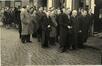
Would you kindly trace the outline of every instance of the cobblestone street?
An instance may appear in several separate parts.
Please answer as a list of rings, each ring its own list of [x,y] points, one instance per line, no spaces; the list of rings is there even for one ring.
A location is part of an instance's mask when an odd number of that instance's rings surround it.
[[[1,33],[0,37],[1,37],[1,64],[3,66],[18,66],[33,65],[70,65],[68,64],[73,65],[100,65],[101,61],[100,62],[101,58],[100,60],[101,56],[100,58],[100,52],[97,50],[90,48],[81,49],[73,51],[69,51],[65,53],[62,53],[58,52],[59,48],[58,50],[58,46],[54,46],[50,48],[46,49],[41,48],[41,46],[39,42],[37,42],[37,39],[32,39],[33,43],[23,44],[21,42],[18,35],[19,35],[16,29],[9,29],[1,28],[0,26]],[[90,40],[88,40],[92,45],[92,43],[93,42],[91,38]]]

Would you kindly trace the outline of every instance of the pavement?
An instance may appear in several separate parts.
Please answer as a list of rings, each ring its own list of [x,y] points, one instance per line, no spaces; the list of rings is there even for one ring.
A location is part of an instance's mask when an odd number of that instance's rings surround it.
[[[82,49],[75,50],[73,51],[69,51],[65,53],[61,53],[57,50],[59,50],[57,45],[55,46],[51,46],[50,48],[46,49],[41,48],[41,44],[36,40],[38,39],[32,39],[33,43],[30,43],[22,44],[19,38],[19,35],[16,29],[8,29],[1,27],[0,26],[0,30],[1,36],[0,34],[1,39],[0,37],[1,45],[1,65],[4,66],[20,66],[35,65],[100,65],[101,63],[101,55],[99,51],[95,49],[89,47]],[[92,38],[89,38],[87,43],[85,43],[91,45],[95,44],[95,45],[100,43],[100,44],[102,43],[101,39],[98,39],[94,37],[90,37]]]
[[[90,37],[85,45],[87,45],[88,46],[96,49],[102,51],[102,33],[97,33],[99,34],[95,34],[94,37]]]

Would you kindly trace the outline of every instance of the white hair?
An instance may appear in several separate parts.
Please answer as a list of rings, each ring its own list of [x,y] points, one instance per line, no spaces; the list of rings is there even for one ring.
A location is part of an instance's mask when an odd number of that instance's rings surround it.
[[[82,12],[80,13],[85,16],[86,14],[87,16],[87,11],[85,10]]]
[[[73,10],[72,13],[77,13],[77,10]]]
[[[72,12],[72,16],[75,16],[73,17],[77,16],[77,10],[73,10]]]

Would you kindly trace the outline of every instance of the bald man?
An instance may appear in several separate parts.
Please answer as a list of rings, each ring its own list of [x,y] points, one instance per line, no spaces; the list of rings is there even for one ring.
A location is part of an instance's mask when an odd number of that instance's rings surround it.
[[[70,27],[72,31],[71,32],[69,35],[70,45],[71,49],[73,50],[77,49],[78,41],[77,43],[78,35],[79,27],[79,23],[77,14],[78,14],[76,10],[74,10],[72,11],[71,20],[71,27]]]

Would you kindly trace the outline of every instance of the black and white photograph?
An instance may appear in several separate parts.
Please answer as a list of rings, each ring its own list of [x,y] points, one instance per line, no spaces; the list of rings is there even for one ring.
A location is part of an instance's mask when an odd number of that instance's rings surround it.
[[[53,66],[57,66],[84,65],[102,65],[102,0],[0,0],[0,66],[34,66],[38,65],[46,66],[50,65]]]

